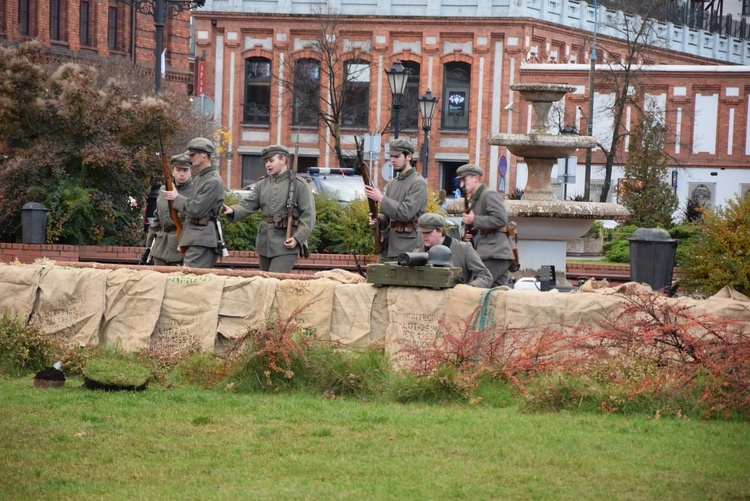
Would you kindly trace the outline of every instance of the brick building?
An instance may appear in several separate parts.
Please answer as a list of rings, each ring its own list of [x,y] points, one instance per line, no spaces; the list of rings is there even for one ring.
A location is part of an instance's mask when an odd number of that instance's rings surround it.
[[[135,7],[113,0],[0,0],[0,43],[16,44],[26,40],[37,39],[54,55],[63,59],[69,58],[84,59],[100,57],[118,57],[128,59],[153,71],[155,63],[155,26],[153,16],[140,13]],[[176,84],[186,92],[191,92],[194,79],[189,56],[190,12],[183,12],[179,14],[167,16],[163,32],[163,46],[166,51],[166,64],[165,79]]]

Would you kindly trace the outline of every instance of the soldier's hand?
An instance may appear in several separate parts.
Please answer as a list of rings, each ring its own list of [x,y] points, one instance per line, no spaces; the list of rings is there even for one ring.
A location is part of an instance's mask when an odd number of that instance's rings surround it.
[[[178,195],[179,194],[176,188],[173,188],[170,192],[170,190],[163,189],[164,195],[165,193],[165,198],[169,201],[174,201]]]
[[[286,239],[284,243],[285,248],[289,249],[293,249],[298,245],[298,241],[293,237],[289,237],[291,238]]]
[[[367,184],[364,188],[366,197],[378,203],[382,202],[384,196],[382,192],[376,187],[371,186]]]
[[[234,211],[233,208],[224,204],[222,204],[221,211],[221,213],[226,214],[228,215],[233,214]]]
[[[468,212],[470,213],[464,213],[462,216],[462,220],[464,224],[469,225],[473,225],[475,216],[473,211]]]

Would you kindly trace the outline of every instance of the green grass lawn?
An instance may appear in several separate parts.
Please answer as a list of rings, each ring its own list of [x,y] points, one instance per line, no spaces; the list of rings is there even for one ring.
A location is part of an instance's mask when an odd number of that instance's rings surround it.
[[[750,427],[747,423],[595,414],[523,414],[516,407],[496,408],[480,403],[449,406],[408,405],[296,395],[239,394],[230,391],[155,387],[142,392],[105,393],[81,388],[81,379],[69,379],[63,389],[36,389],[30,379],[0,379],[0,499],[455,499],[634,499],[663,500],[750,499]]]

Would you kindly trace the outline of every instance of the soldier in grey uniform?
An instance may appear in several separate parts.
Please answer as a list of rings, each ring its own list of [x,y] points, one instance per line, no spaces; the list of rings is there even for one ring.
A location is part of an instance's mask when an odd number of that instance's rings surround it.
[[[492,286],[493,277],[480,258],[470,243],[453,239],[444,233],[445,218],[439,214],[433,213],[425,213],[419,217],[418,224],[423,245],[415,250],[418,252],[426,252],[435,245],[443,245],[450,248],[453,266],[462,269],[464,283],[476,287],[488,288]]]
[[[155,266],[175,266],[182,265],[184,256],[178,249],[177,228],[173,220],[169,205],[163,191],[159,193],[156,204],[153,221],[149,227],[147,246],[151,248],[150,255]],[[170,160],[172,176],[175,187],[179,194],[189,198],[192,190],[191,167],[190,159],[186,154],[173,155]],[[184,226],[185,215],[179,212],[180,223]]]
[[[263,216],[256,239],[255,248],[259,255],[260,270],[281,273],[289,273],[295,264],[298,254],[308,257],[307,242],[315,223],[315,207],[313,195],[306,181],[299,177],[294,177],[295,186],[294,195],[292,236],[287,239],[286,234],[288,219],[287,203],[292,175],[289,165],[291,154],[283,145],[272,145],[262,151],[268,175],[260,178],[254,185],[249,195],[236,205],[230,206],[223,205],[222,212],[234,223],[260,210]]]
[[[460,188],[470,209],[462,215],[463,224],[472,230],[464,233],[463,240],[471,242],[485,265],[489,270],[493,277],[492,287],[508,284],[508,269],[513,263],[514,257],[510,241],[506,232],[508,220],[506,208],[498,192],[489,190],[480,180],[483,173],[482,169],[474,164],[464,164],[457,169],[457,176],[460,180]]]
[[[401,252],[412,252],[419,244],[417,226],[418,217],[426,211],[428,189],[426,181],[411,165],[414,149],[413,145],[406,139],[396,139],[390,143],[389,156],[396,176],[387,184],[382,192],[375,186],[365,186],[365,193],[368,198],[380,204],[378,222],[371,219],[370,224],[379,224],[383,238],[383,251],[379,257],[379,261],[395,261]]]
[[[165,197],[173,202],[173,206],[179,211],[185,214],[185,222],[179,243],[180,247],[187,248],[184,258],[184,265],[188,267],[203,268],[213,268],[221,252],[220,248],[216,223],[223,203],[224,187],[217,168],[212,165],[211,158],[215,148],[211,140],[204,138],[195,138],[187,144],[188,154],[194,170],[193,188],[190,197],[182,196],[175,187],[172,191],[164,191]]]

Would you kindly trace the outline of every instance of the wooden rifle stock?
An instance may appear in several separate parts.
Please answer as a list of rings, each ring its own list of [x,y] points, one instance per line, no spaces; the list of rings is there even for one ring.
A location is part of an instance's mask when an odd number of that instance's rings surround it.
[[[380,229],[380,224],[378,219],[379,209],[378,203],[371,199],[367,198],[370,216],[377,221],[373,227],[373,236],[374,250],[376,254],[380,254],[383,250],[383,244]],[[374,186],[369,175],[369,169],[365,162],[361,160],[360,164],[363,180],[365,186]]]
[[[464,214],[468,214],[472,211],[474,206],[474,202],[470,199],[464,196]],[[472,225],[466,224],[464,227],[464,235],[471,235],[472,237],[476,234],[476,230]]]
[[[161,131],[161,126],[159,122],[159,137],[161,153],[161,163],[167,191],[172,191],[174,187],[172,182],[168,159],[166,157]],[[181,221],[180,221],[178,212],[173,206],[172,201],[168,201],[168,205],[171,217],[176,227],[177,242],[179,243],[183,228]],[[179,251],[184,254],[187,249],[181,246],[177,246]]]
[[[294,196],[296,184],[296,177],[298,170],[298,156],[300,140],[299,138],[300,134],[299,127],[296,140],[294,156],[291,174],[287,204],[287,216],[286,239],[292,238],[293,226],[293,220]]]

